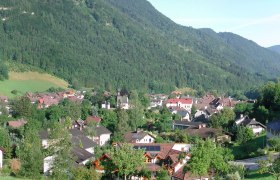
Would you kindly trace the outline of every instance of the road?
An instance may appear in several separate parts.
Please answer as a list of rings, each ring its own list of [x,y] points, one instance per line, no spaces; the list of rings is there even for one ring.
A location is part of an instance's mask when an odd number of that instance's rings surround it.
[[[231,160],[230,164],[239,165],[244,165],[245,168],[250,170],[254,170],[258,169],[258,161],[263,160],[267,160],[268,156],[266,155],[264,156],[263,156],[252,158],[240,160],[232,161]],[[274,159],[278,157],[279,155],[279,153],[274,153],[273,156]]]

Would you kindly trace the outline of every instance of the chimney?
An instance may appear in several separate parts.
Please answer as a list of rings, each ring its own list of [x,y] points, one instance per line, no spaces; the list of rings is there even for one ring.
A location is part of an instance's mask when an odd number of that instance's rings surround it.
[[[240,118],[243,118],[244,117],[243,114],[240,114]]]

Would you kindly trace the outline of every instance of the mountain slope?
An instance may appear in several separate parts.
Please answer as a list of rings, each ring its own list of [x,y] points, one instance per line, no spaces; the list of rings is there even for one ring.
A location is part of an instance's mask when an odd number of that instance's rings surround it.
[[[197,30],[189,27],[179,26],[157,11],[145,0],[64,0],[60,1],[50,0],[2,0],[0,6],[11,8],[0,12],[1,17],[6,19],[0,29],[0,52],[0,58],[9,61],[14,61],[39,67],[44,70],[64,78],[75,85],[95,86],[107,89],[125,87],[140,89],[149,89],[153,91],[170,91],[174,86],[183,87],[187,86],[197,89],[227,91],[243,90],[263,82],[270,78],[276,78],[280,73],[280,65],[274,63],[280,60],[280,56],[240,37],[235,40],[223,34],[219,34],[201,29]],[[244,40],[246,47],[240,49],[244,44]],[[256,54],[250,52],[262,52]]]
[[[278,53],[280,53],[280,45],[274,45],[276,46],[272,46],[267,49],[269,49]]]

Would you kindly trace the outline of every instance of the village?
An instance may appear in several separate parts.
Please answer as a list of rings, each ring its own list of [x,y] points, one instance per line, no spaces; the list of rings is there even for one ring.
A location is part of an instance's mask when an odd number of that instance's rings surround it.
[[[59,92],[33,93],[28,93],[18,101],[25,99],[25,104],[21,104],[21,110],[13,109],[17,105],[6,97],[0,96],[1,106],[1,119],[3,126],[8,132],[14,149],[20,146],[23,129],[31,122],[25,114],[24,106],[32,106],[39,111],[46,111],[45,121],[53,121],[52,116],[57,116],[56,120],[69,135],[71,146],[71,157],[74,165],[89,167],[106,178],[116,178],[116,172],[109,175],[104,163],[112,159],[105,149],[122,147],[127,144],[137,150],[144,150],[143,155],[145,170],[149,172],[149,177],[133,173],[129,174],[131,179],[139,179],[144,178],[159,179],[158,174],[164,172],[168,178],[173,180],[196,179],[201,177],[185,170],[192,157],[191,149],[198,139],[205,141],[209,140],[218,144],[229,147],[236,142],[246,143],[248,139],[242,139],[238,136],[246,136],[250,139],[264,137],[268,129],[271,138],[276,134],[272,129],[277,127],[271,124],[269,129],[262,123],[255,119],[234,110],[238,104],[253,104],[255,100],[241,101],[230,97],[216,96],[208,93],[201,97],[186,95],[179,91],[174,91],[169,94],[146,94],[138,95],[136,91],[118,90],[115,95],[105,91],[99,93],[94,91],[90,93],[83,91],[68,90]],[[59,138],[54,138],[53,134],[55,130],[52,125],[43,125],[38,134],[42,150],[46,150],[52,148],[58,144]],[[56,157],[56,154],[48,154],[42,158],[42,174],[47,176],[52,174]],[[76,110],[75,106],[83,107],[87,101],[87,113],[78,113],[71,115],[65,115],[54,112],[58,106],[70,104],[68,108],[73,108],[73,114]],[[3,163],[3,159],[7,159],[5,148],[1,147],[0,168],[8,165]],[[228,118],[228,122],[218,123],[213,121],[220,118]],[[264,144],[262,147],[257,147],[253,151],[265,148]],[[138,122],[123,122],[129,119]],[[124,123],[128,123],[130,127],[126,128]],[[229,123],[232,129],[227,128]],[[125,114],[127,110],[130,115]],[[226,117],[221,117],[224,113]],[[203,178],[208,179],[208,175]],[[81,112],[85,111],[82,107]],[[137,167],[134,171],[138,171]]]

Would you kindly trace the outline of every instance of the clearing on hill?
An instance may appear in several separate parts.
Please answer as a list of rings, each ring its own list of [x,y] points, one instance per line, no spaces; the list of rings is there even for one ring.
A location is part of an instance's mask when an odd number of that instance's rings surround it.
[[[1,81],[0,82],[0,95],[4,95],[9,97],[10,98],[17,96],[23,95],[27,92],[40,92],[45,91],[51,87],[59,88],[58,87],[65,89],[68,87],[68,83],[65,81],[49,74],[36,72],[10,72],[9,75],[9,80]],[[14,93],[11,92],[14,91]]]

